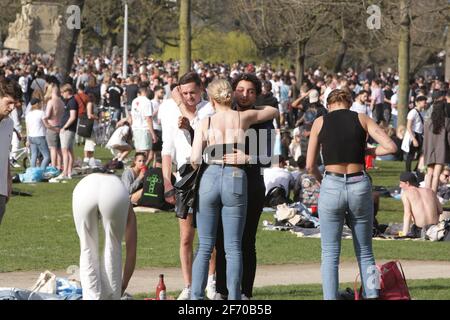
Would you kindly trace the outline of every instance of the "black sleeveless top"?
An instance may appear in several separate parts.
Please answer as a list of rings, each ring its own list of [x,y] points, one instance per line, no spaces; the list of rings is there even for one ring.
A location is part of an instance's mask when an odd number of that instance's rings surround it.
[[[323,117],[323,125],[318,137],[319,142],[322,146],[322,153],[325,166],[346,163],[350,163],[365,164],[365,155],[367,135],[358,118],[358,113],[345,109],[331,112]]]

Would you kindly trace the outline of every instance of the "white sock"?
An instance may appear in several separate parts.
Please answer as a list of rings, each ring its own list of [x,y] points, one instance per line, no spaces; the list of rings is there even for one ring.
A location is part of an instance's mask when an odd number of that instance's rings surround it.
[[[215,282],[215,274],[212,274],[208,276],[208,284],[210,284],[214,282]]]

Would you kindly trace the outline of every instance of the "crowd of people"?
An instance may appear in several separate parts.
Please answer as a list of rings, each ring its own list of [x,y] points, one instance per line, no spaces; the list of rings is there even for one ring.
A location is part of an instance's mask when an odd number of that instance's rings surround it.
[[[120,187],[100,175],[82,181],[84,185],[96,183],[112,183],[120,194],[126,194],[115,209],[101,204],[103,195],[92,192],[89,204],[80,205],[76,199],[83,198],[80,185],[74,193],[74,213],[82,251],[98,245],[85,231],[98,228],[92,221],[92,208],[97,208],[108,221],[105,225],[112,234],[108,265],[115,278],[107,295],[92,284],[101,281],[95,273],[85,275],[81,281],[89,290],[88,298],[117,297],[125,290],[135,264],[136,235],[133,205],[138,205],[145,192],[143,188],[149,168],[160,168],[161,200],[179,211],[184,201],[177,193],[177,183],[195,170],[199,176],[198,195],[183,218],[179,219],[181,267],[185,285],[178,299],[205,299],[205,295],[210,299],[248,299],[252,297],[257,265],[256,236],[260,217],[274,190],[283,190],[286,202],[292,197],[309,207],[318,206],[321,223],[323,288],[325,299],[338,299],[338,269],[341,234],[346,215],[353,232],[356,255],[360,264],[365,299],[377,298],[379,292],[365,287],[369,269],[375,265],[371,244],[374,213],[372,187],[367,171],[367,157],[405,161],[405,174],[400,178],[405,208],[404,235],[410,232],[410,222],[421,228],[435,223],[443,209],[426,207],[437,212],[431,218],[421,219],[412,191],[422,179],[434,198],[438,192],[443,200],[448,179],[441,179],[450,154],[447,136],[450,131],[449,84],[438,79],[418,77],[410,83],[409,108],[405,132],[398,132],[398,74],[389,69],[376,73],[372,66],[360,72],[350,69],[338,74],[327,73],[320,67],[306,70],[302,83],[298,83],[293,68],[275,67],[267,63],[260,64],[237,62],[231,65],[194,61],[191,72],[180,76],[177,61],[129,58],[126,78],[120,77],[121,59],[96,56],[76,56],[73,69],[64,80],[51,55],[30,55],[6,52],[0,56],[0,100],[0,132],[1,150],[9,150],[8,141],[12,141],[9,156],[2,152],[0,164],[8,170],[1,173],[0,222],[11,190],[2,181],[8,181],[9,163],[16,165],[15,153],[24,139],[31,150],[31,166],[44,168],[50,165],[62,172],[52,182],[63,182],[73,178],[74,146],[80,135],[85,139],[83,165],[92,166],[96,145],[97,130],[107,110],[111,110],[113,131],[106,146],[113,154],[113,161],[132,165],[123,172]],[[120,286],[117,266],[121,253],[116,242],[125,235],[128,239],[125,285]],[[98,258],[82,255],[80,264],[85,272],[98,267]],[[194,256],[194,237],[197,229],[199,240],[198,251]],[[116,221],[121,227],[116,230],[109,228]],[[418,160],[416,168],[412,169],[413,160]],[[26,125],[25,136],[22,128],[23,121]],[[128,159],[134,149],[133,161]]]

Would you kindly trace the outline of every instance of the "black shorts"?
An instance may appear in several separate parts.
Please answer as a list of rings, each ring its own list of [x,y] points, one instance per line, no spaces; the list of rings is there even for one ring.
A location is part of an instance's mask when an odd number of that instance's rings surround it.
[[[162,132],[158,130],[154,130],[155,133],[158,138],[158,141],[152,145],[152,149],[150,150],[157,152],[162,151]]]

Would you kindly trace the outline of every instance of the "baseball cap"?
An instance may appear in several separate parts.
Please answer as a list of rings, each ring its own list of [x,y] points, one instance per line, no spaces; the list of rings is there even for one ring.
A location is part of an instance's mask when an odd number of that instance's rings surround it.
[[[309,102],[312,103],[317,103],[319,100],[319,92],[316,90],[312,90],[309,94]]]
[[[415,187],[418,183],[416,175],[411,172],[402,172],[400,176],[400,181],[403,182],[408,182],[412,185],[415,185]]]

